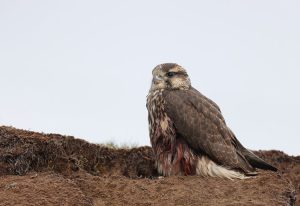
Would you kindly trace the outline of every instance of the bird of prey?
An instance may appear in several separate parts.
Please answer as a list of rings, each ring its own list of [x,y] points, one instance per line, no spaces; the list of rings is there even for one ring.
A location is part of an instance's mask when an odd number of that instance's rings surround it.
[[[147,103],[149,127],[150,139],[155,156],[157,169],[160,174],[164,176],[177,175],[194,175],[218,177],[233,179],[243,179],[249,176],[256,175],[255,168],[277,171],[277,169],[260,158],[244,147],[237,139],[226,123],[217,104],[192,87],[189,76],[183,67],[174,63],[165,63],[155,67],[152,72],[153,77],[152,84],[147,99]]]

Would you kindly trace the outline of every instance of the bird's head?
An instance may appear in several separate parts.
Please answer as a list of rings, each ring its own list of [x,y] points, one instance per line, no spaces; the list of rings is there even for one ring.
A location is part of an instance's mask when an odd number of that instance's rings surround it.
[[[165,63],[163,64],[158,65],[153,69],[152,73],[153,77],[151,86],[150,91],[152,91],[160,89],[165,89],[172,90],[181,89],[185,90],[190,88],[191,87],[191,83],[188,75],[185,69],[181,66],[177,64],[173,63]]]

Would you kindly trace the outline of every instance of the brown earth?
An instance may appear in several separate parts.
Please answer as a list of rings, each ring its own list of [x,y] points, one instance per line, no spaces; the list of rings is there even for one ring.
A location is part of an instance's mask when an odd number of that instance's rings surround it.
[[[56,134],[43,134],[1,126],[0,131],[0,205],[233,205],[294,205],[300,202],[295,195],[300,193],[300,156],[294,157],[278,151],[258,151],[257,154],[280,169],[279,173],[260,171],[258,176],[244,180],[229,180],[217,178],[204,178],[196,176],[177,176],[165,178],[158,178],[154,165],[153,155],[150,147],[144,147],[129,149],[116,149],[94,144],[68,136],[63,136]]]

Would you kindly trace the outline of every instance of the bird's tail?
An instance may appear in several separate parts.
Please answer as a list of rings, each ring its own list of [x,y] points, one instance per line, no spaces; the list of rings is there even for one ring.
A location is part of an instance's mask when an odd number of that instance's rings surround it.
[[[248,149],[244,148],[242,151],[243,154],[247,160],[251,165],[252,166],[256,168],[257,168],[268,170],[275,171],[279,170],[275,167],[266,162],[250,151]]]
[[[232,135],[232,139],[236,147],[237,147],[244,157],[252,167],[257,168],[274,171],[278,171],[279,170],[275,167],[266,162],[262,159],[260,158],[252,152],[244,147],[237,139],[231,130],[229,128],[229,130]]]

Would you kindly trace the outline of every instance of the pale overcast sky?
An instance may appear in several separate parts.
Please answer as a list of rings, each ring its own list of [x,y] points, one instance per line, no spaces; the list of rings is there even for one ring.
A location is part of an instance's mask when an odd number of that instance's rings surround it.
[[[75,136],[96,143],[114,141],[119,144],[127,144],[150,145],[147,120],[146,99],[151,79],[151,71],[158,63],[175,62],[185,67],[189,72],[193,86],[213,100],[219,105],[228,124],[242,143],[250,149],[273,149],[282,150],[289,154],[300,155],[300,91],[300,1],[280,0],[219,1],[139,0],[116,1],[36,0],[0,0],[0,124],[49,133],[58,133]]]

